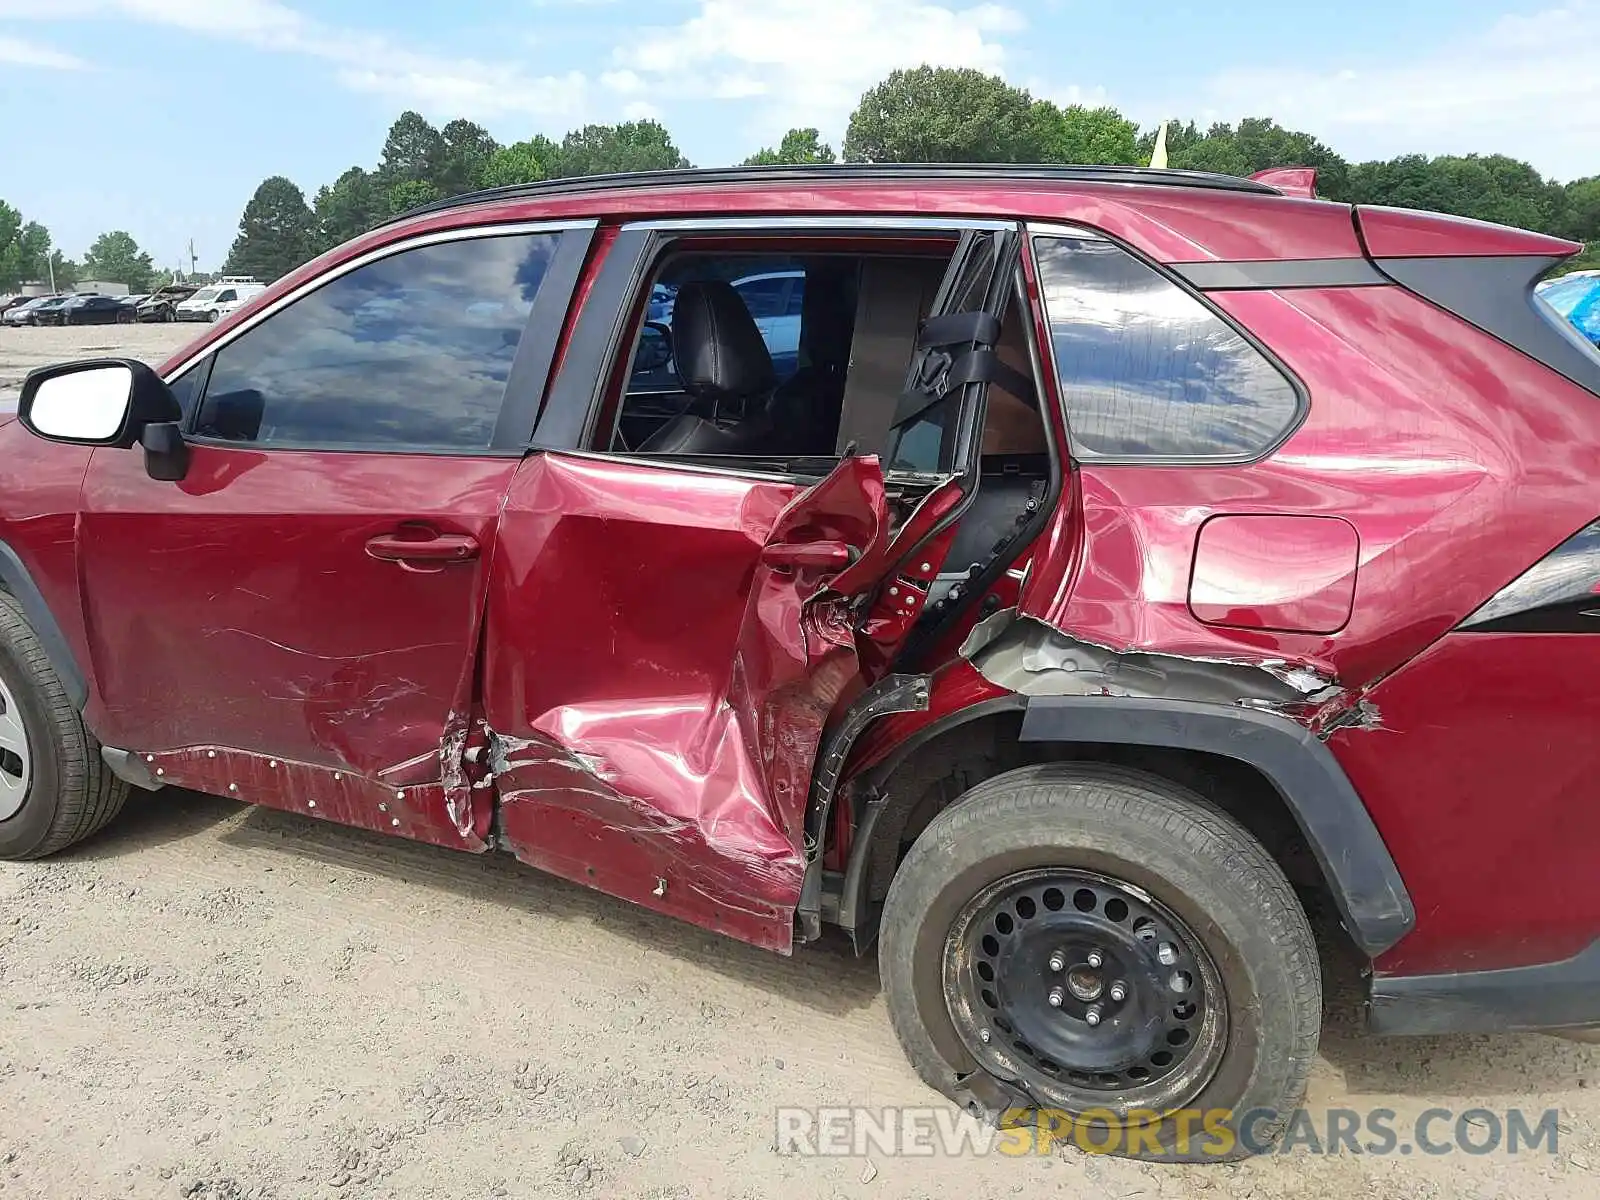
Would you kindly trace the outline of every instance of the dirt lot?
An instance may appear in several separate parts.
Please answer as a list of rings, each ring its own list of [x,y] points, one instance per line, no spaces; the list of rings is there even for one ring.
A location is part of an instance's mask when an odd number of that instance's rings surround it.
[[[100,326],[69,328],[0,328],[0,400],[12,395],[30,369],[65,359],[113,354],[131,356],[158,364],[177,348],[206,327],[196,324],[147,324],[128,326]]]
[[[782,1106],[917,1105],[935,1102],[905,1067],[888,1028],[873,963],[832,946],[781,959],[534,873],[497,854],[477,859],[185,792],[137,796],[105,835],[49,863],[0,865],[0,1196],[39,1197],[656,1197],[1291,1197],[1307,1200],[1360,1197],[1591,1198],[1600,1190],[1600,1050],[1538,1036],[1379,1041],[1360,1035],[1354,968],[1330,950],[1331,996],[1311,1108],[1394,1109],[1404,1144],[1409,1121],[1428,1108],[1559,1110],[1559,1154],[1288,1155],[1227,1167],[1156,1167],[1065,1152],[1034,1158],[795,1157],[775,1151],[775,1110]],[[130,330],[0,331],[0,382],[39,360],[118,349],[156,359],[186,331],[155,327]]]

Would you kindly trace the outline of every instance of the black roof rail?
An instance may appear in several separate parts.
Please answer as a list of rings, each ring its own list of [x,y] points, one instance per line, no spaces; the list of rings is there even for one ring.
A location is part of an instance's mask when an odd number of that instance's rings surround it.
[[[380,224],[389,225],[419,216],[478,204],[640,188],[782,182],[882,182],[1005,181],[1047,183],[1133,183],[1281,196],[1281,190],[1256,181],[1217,173],[1130,166],[1067,166],[1016,164],[851,164],[673,169],[559,178],[480,190],[423,204],[401,213]]]

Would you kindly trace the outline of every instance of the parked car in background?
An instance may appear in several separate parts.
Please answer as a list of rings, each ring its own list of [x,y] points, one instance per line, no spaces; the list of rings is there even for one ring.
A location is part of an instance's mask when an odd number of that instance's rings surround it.
[[[177,305],[175,311],[178,320],[216,322],[265,290],[265,285],[254,281],[236,281],[225,279],[221,282],[201,289]]]
[[[90,325],[132,323],[134,319],[134,309],[123,302],[127,298],[101,295],[79,295],[69,299],[50,315],[54,318],[44,323],[64,325]]]
[[[1588,340],[1600,346],[1600,271],[1580,271],[1557,279],[1536,291],[1539,299],[1568,321]]]
[[[193,296],[199,290],[196,286],[184,284],[171,284],[162,287],[140,301],[136,307],[136,320],[140,322],[169,322],[177,320],[176,308],[179,303]]]
[[[26,309],[28,316],[25,323],[36,326],[45,325],[60,324],[61,309],[75,297],[68,295],[61,295],[44,300],[36,306],[31,306]]]
[[[15,308],[39,298],[25,295],[16,295],[0,298],[0,316]]]
[[[24,297],[18,302],[8,307],[0,317],[0,323],[13,327],[33,324],[33,315],[39,307],[48,301],[57,298],[52,296],[42,296],[40,297]]]

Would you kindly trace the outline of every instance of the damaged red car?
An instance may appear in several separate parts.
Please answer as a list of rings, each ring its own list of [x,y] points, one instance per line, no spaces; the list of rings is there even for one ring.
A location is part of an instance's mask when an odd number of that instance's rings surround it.
[[[1600,357],[1532,292],[1577,245],[1508,227],[1316,200],[1306,172],[1239,178],[1122,168],[841,167],[683,172],[543,183],[471,195],[414,211],[302,267],[159,367],[109,358],[36,370],[0,434],[0,856],[44,857],[104,827],[132,789],[182,786],[473,853],[506,852],[535,867],[782,953],[837,928],[878,955],[893,1028],[922,1078],[968,1110],[1155,1113],[1163,1146],[1174,1145],[1179,1110],[1285,1113],[1299,1102],[1320,1033],[1322,979],[1306,911],[1325,906],[1370,965],[1369,1025],[1380,1035],[1580,1027],[1600,1023],[1596,674],[1600,652]]]

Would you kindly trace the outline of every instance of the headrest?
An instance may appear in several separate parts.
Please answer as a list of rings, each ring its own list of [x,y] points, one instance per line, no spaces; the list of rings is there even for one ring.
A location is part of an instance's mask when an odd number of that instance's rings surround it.
[[[735,288],[726,281],[693,281],[679,286],[671,320],[676,368],[684,389],[692,395],[712,398],[757,396],[770,390],[776,382],[771,355],[753,317]]]

